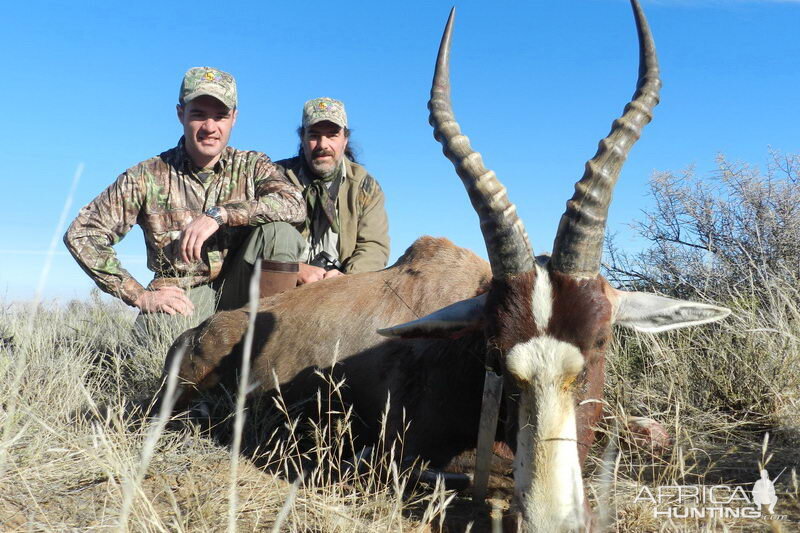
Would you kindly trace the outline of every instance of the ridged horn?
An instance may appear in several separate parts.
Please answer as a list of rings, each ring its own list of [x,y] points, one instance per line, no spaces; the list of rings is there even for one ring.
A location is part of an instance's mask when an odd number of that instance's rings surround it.
[[[531,270],[534,266],[533,253],[523,224],[516,212],[516,207],[509,201],[506,190],[493,172],[485,168],[480,154],[471,148],[468,138],[462,134],[452,110],[450,95],[449,58],[455,8],[450,13],[439,49],[428,107],[430,111],[429,123],[434,127],[434,138],[442,144],[444,153],[453,164],[466,189],[473,207],[479,216],[481,230],[485,241],[494,277],[502,277]]]
[[[610,134],[600,142],[596,155],[587,162],[583,177],[575,184],[575,191],[562,216],[555,239],[550,264],[556,271],[582,278],[594,278],[599,273],[608,211],[613,191],[623,164],[632,146],[640,138],[642,128],[651,121],[653,108],[659,103],[659,90],[661,85],[654,41],[644,14],[637,0],[631,0],[639,38],[639,76],[636,91],[631,102],[625,107],[622,117],[614,121]]]

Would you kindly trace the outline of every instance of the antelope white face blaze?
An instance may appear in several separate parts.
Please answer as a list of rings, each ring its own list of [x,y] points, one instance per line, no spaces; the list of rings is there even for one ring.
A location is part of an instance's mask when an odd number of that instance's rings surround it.
[[[545,336],[531,339],[512,348],[506,356],[506,369],[517,381],[520,388],[517,448],[514,464],[515,500],[522,510],[526,531],[565,531],[578,530],[584,526],[583,487],[578,453],[574,401],[570,386],[583,367],[583,357],[577,346]]]
[[[537,327],[540,332],[544,332],[551,319],[553,304],[553,291],[548,272],[543,268],[537,265],[536,268],[536,276],[532,298],[532,316]]]

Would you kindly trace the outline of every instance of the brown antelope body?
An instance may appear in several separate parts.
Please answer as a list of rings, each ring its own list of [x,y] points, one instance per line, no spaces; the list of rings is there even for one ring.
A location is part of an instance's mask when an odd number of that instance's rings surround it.
[[[632,0],[640,44],[640,70],[636,93],[587,167],[561,220],[550,258],[536,262],[523,225],[500,183],[463,136],[452,113],[449,94],[449,56],[453,19],[452,12],[442,39],[429,104],[434,134],[461,178],[479,216],[490,264],[443,239],[421,238],[394,265],[385,271],[346,276],[302,287],[261,302],[256,322],[252,374],[262,393],[274,390],[274,372],[288,401],[309,399],[320,384],[313,370],[331,368],[335,354],[334,376],[347,378],[343,401],[353,406],[358,424],[354,429],[361,445],[374,444],[387,397],[391,399],[387,435],[393,436],[407,424],[403,452],[442,466],[458,453],[476,445],[484,373],[487,365],[501,371],[505,382],[504,407],[497,436],[514,449],[515,500],[525,531],[567,531],[583,529],[586,522],[581,466],[594,437],[591,428],[600,418],[605,354],[613,323],[652,332],[711,322],[729,314],[724,308],[613,289],[599,273],[606,216],[620,168],[658,101],[659,78],[653,40],[639,4]],[[190,346],[180,372],[183,378],[205,389],[235,372],[247,323],[245,310],[221,312],[176,341],[168,360],[183,341]]]

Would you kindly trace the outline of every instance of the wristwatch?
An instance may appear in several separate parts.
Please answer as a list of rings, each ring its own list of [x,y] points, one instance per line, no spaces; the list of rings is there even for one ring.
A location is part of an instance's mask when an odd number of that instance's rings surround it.
[[[219,226],[223,226],[224,222],[222,215],[222,210],[219,206],[215,206],[204,212],[204,215],[208,216],[212,218],[217,222]]]

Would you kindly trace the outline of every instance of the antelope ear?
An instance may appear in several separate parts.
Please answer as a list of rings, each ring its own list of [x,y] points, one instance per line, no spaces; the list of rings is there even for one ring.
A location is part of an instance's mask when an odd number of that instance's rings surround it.
[[[615,324],[634,329],[638,331],[655,333],[717,321],[729,315],[731,311],[727,308],[687,301],[674,299],[647,293],[615,290],[612,300],[615,307]]]
[[[391,327],[377,330],[378,334],[392,338],[454,338],[483,325],[483,314],[486,298],[485,293],[478,296],[457,302],[416,320]]]

